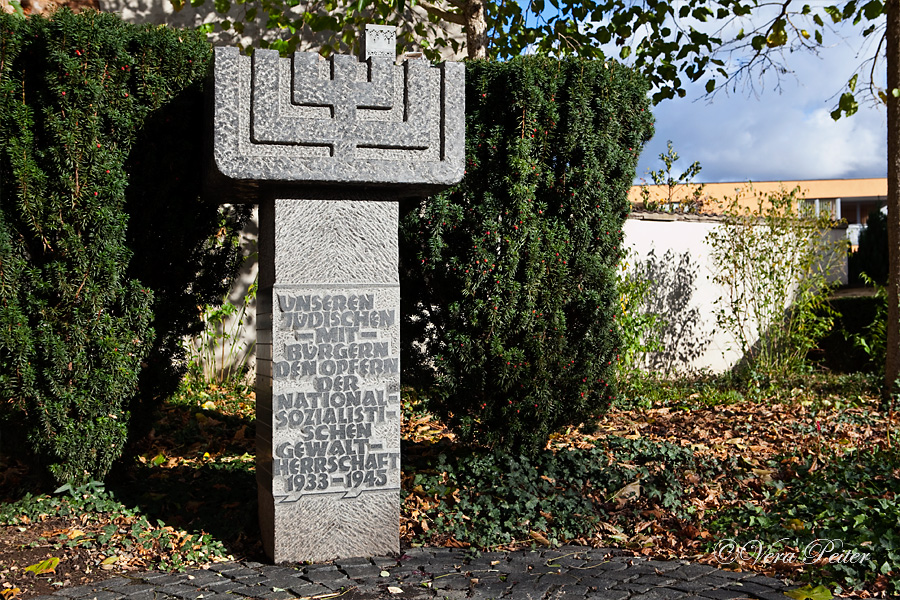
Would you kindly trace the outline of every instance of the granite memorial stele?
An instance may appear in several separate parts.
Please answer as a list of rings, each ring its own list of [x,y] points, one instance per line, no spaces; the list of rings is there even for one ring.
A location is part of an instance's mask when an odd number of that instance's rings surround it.
[[[260,519],[264,548],[275,563],[330,560],[341,557],[384,555],[399,552],[400,470],[400,396],[398,236],[399,200],[429,195],[460,180],[464,172],[464,67],[457,62],[435,66],[421,59],[396,64],[394,27],[369,25],[366,30],[361,58],[339,55],[325,59],[314,53],[298,53],[283,59],[275,51],[255,50],[251,59],[234,48],[216,48],[214,70],[212,165],[206,195],[221,203],[258,202],[260,219],[257,354],[257,473]]]

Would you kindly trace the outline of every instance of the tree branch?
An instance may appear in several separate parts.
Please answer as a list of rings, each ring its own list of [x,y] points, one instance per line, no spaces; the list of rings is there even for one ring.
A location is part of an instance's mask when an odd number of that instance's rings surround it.
[[[418,5],[422,7],[428,14],[435,16],[442,20],[460,25],[465,25],[465,19],[462,14],[450,12],[424,2],[419,2]],[[452,4],[457,5],[454,1]]]

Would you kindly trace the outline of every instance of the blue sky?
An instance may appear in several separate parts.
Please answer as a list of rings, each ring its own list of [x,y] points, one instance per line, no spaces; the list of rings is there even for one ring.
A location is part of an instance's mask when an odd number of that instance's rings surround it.
[[[803,52],[789,56],[787,64],[795,72],[781,77],[781,92],[774,90],[773,80],[755,96],[741,91],[727,95],[720,93],[711,100],[703,99],[701,86],[696,86],[686,98],[666,101],[655,107],[656,135],[646,147],[637,170],[639,180],[648,170],[663,167],[657,156],[666,149],[666,141],[671,139],[681,158],[676,165],[685,168],[693,161],[699,161],[703,169],[697,180],[705,182],[837,178],[882,177],[886,175],[886,114],[884,108],[864,103],[856,115],[834,122],[830,116],[838,95],[860,61],[852,42],[836,43],[822,51],[820,58]]]

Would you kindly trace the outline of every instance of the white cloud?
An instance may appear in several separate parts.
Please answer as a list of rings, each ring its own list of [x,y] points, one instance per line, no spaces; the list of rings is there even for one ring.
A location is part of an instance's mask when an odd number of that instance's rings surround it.
[[[704,168],[697,180],[706,182],[727,181],[875,177],[884,177],[886,172],[886,120],[884,108],[863,104],[856,115],[835,121],[829,116],[838,96],[860,62],[852,38],[824,49],[819,57],[803,53],[788,55],[787,64],[794,72],[780,79],[780,92],[772,90],[776,83],[770,78],[757,96],[734,93],[730,95],[719,94],[709,103],[704,99],[701,85],[690,87],[687,98],[666,101],[655,108],[656,136],[646,147],[637,170],[639,180],[648,170],[662,168],[657,156],[666,149],[666,141],[671,139],[681,158],[676,166],[684,168],[697,159]]]

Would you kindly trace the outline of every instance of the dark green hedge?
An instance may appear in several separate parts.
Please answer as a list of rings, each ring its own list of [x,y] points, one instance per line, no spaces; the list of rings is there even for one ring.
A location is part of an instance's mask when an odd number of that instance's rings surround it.
[[[606,408],[615,394],[614,370],[619,344],[614,320],[619,310],[614,277],[621,249],[623,223],[629,208],[627,197],[640,151],[653,132],[646,83],[634,72],[614,62],[530,57],[503,62],[470,61],[466,74],[467,172],[462,184],[422,203],[406,205],[401,224],[401,267],[404,381],[430,391],[431,405],[463,438],[497,446],[532,450],[544,444],[551,433],[567,425],[576,425]]]
[[[0,423],[4,448],[30,455],[58,481],[76,483],[103,478],[124,449],[132,411],[148,409],[173,389],[184,369],[176,341],[199,325],[197,306],[221,296],[239,254],[231,242],[243,215],[222,216],[217,206],[199,202],[201,86],[212,60],[210,46],[198,34],[158,27],[134,27],[109,14],[60,10],[49,19],[0,15],[0,359]]]

